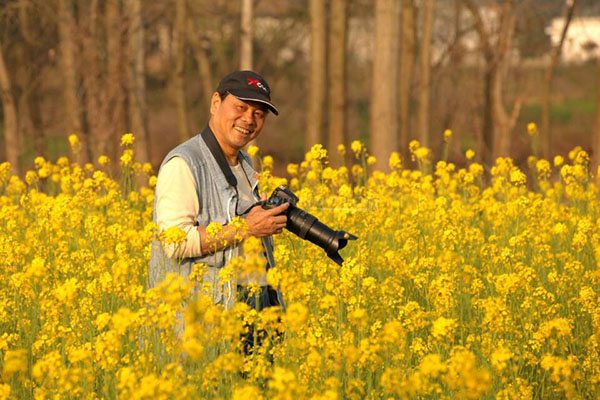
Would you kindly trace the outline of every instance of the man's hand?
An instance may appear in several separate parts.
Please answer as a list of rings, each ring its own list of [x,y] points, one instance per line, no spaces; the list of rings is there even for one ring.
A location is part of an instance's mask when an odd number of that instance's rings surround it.
[[[256,206],[251,209],[246,218],[246,221],[248,225],[248,234],[258,238],[280,233],[286,225],[287,219],[286,215],[282,213],[289,207],[289,203],[285,203],[272,209],[265,210],[260,206]]]

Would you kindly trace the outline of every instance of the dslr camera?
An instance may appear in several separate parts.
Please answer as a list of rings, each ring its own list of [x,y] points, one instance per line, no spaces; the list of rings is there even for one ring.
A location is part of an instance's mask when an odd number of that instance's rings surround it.
[[[284,186],[278,186],[266,201],[261,202],[263,209],[270,209],[286,203],[290,203],[284,213],[287,217],[286,229],[303,239],[311,242],[322,248],[326,253],[328,257],[341,266],[343,262],[343,260],[338,251],[347,245],[348,240],[356,240],[357,236],[353,235],[342,230],[335,230],[320,222],[317,218],[296,206],[299,199],[290,189]]]

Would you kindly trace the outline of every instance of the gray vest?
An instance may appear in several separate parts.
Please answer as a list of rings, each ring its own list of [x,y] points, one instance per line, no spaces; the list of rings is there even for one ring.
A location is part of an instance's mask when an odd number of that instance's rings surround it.
[[[177,156],[183,158],[189,167],[195,181],[199,205],[199,212],[195,219],[198,226],[206,226],[213,222],[225,225],[231,221],[236,215],[236,192],[229,184],[201,135],[196,135],[169,152],[163,161],[161,167],[172,158]],[[194,265],[200,263],[208,265],[208,269],[202,278],[204,283],[210,287],[214,302],[225,304],[228,309],[232,305],[236,292],[235,282],[222,282],[218,277],[219,270],[226,265],[231,258],[237,255],[237,246],[231,246],[223,250],[207,254],[199,257],[179,259],[175,258],[171,259],[167,257],[160,242],[155,237],[152,243],[150,263],[148,274],[148,287],[154,287],[163,280],[166,274],[170,272],[178,273],[187,279]],[[257,186],[256,171],[252,168],[249,156],[240,150],[238,157],[240,163],[252,186],[256,199],[259,199]],[[273,255],[273,241],[271,236],[262,239],[268,263],[267,268],[273,267],[275,263]],[[247,205],[238,204],[238,212],[244,211]],[[157,224],[155,199],[153,218],[153,222]],[[278,290],[279,301],[283,305],[281,295]]]

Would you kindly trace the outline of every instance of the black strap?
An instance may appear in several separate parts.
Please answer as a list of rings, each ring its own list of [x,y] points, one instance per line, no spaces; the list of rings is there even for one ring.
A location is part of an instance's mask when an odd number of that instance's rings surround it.
[[[231,169],[219,144],[214,134],[208,125],[207,125],[201,134],[202,137],[213,156],[219,166],[227,181],[234,189],[237,195],[237,180]],[[241,214],[237,214],[237,202],[238,196],[236,200],[236,215],[240,216],[246,214],[254,207],[258,205],[262,205],[265,203],[259,201],[251,206]]]
[[[212,154],[224,175],[228,183],[232,186],[237,190],[237,180],[232,171],[218,142],[214,134],[208,125],[207,125],[201,134],[201,136],[205,142]]]

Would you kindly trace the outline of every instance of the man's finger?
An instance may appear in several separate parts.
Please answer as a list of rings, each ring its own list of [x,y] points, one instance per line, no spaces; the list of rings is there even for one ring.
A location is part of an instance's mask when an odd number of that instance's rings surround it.
[[[281,213],[289,207],[289,203],[286,202],[281,205],[271,209],[270,209],[266,211],[270,214],[268,215],[276,215]]]
[[[277,215],[279,216],[274,216],[273,219],[275,223],[281,224],[283,223],[284,225],[287,221],[287,217],[284,215]]]

